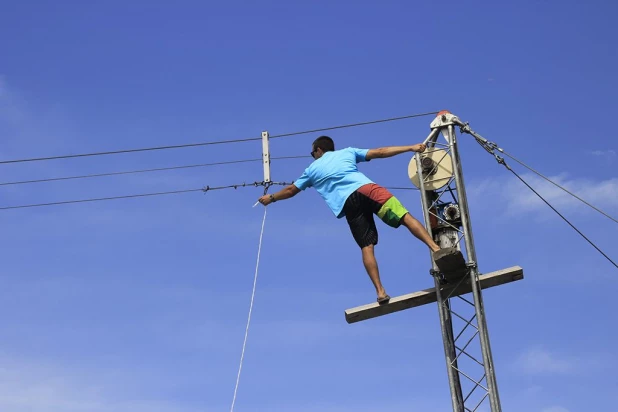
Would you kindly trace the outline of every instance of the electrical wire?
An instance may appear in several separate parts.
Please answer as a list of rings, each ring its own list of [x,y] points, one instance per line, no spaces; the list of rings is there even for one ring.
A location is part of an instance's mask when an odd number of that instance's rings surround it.
[[[245,183],[225,186],[208,186],[201,188],[180,190],[160,192],[139,194],[127,195],[110,197],[94,198],[53,202],[12,206],[0,207],[0,210],[6,210],[39,207],[61,205],[112,200],[123,199],[146,197],[176,194],[187,193],[200,191],[205,192],[216,190],[231,189],[236,189],[240,187],[256,186],[265,186],[266,182],[256,182],[249,184]],[[289,183],[279,182],[269,182],[268,185],[286,185]]]
[[[230,189],[233,188],[252,186],[264,186],[265,182],[255,182],[250,184],[245,183],[241,184],[215,187],[208,186],[201,188],[149,193],[118,196],[98,198],[81,199],[44,203],[0,207],[0,211],[5,210],[39,207],[82,203],[103,201],[135,198],[187,193],[201,191],[206,192],[214,190]],[[386,189],[397,190],[419,190],[415,187],[385,187]],[[282,186],[292,184],[293,182],[270,182],[269,185],[278,185]]]
[[[262,140],[262,137],[254,138],[238,139],[204,142],[175,145],[160,146],[110,151],[106,151],[78,154],[31,158],[0,161],[0,165],[7,164],[64,159],[83,157],[98,156],[149,151],[194,147],[212,145],[234,143]],[[324,128],[295,132],[270,136],[270,138],[278,138],[298,135],[322,131],[338,129],[400,120],[438,114],[438,112],[423,113],[410,115],[351,124],[342,125]]]
[[[494,151],[497,150],[501,153],[507,156],[524,167],[548,182],[562,190],[606,217],[615,222],[618,223],[617,219],[609,215],[591,204],[550,179],[505,151],[494,142],[489,141],[471,129],[469,125],[466,123],[459,122],[461,132],[470,134],[474,137],[478,144],[482,146],[487,152],[493,155],[497,159],[501,157],[496,156]]]
[[[529,184],[510,167],[502,157],[496,154],[494,150],[499,148],[495,143],[490,142],[474,133],[472,133],[478,143],[488,152],[493,155],[497,162],[503,165],[510,171],[523,183],[546,204],[590,244],[600,253],[613,265],[618,269],[618,265],[593,242],[587,237],[542,196]],[[462,129],[463,132],[467,131]]]
[[[212,163],[189,165],[169,167],[136,170],[128,171],[114,172],[94,174],[53,178],[33,180],[19,181],[0,183],[0,186],[28,184],[35,183],[59,181],[67,180],[80,179],[109,176],[124,175],[130,174],[145,173],[159,171],[174,170],[221,165],[242,163],[249,162],[258,162],[262,160],[260,158],[256,159],[252,159],[233,161],[218,162]]]
[[[386,189],[393,190],[420,190],[419,188],[415,187],[385,187]]]
[[[505,163],[504,165],[521,181],[531,190],[544,202],[579,234],[599,252],[610,262],[618,269],[618,265],[587,237],[579,230],[567,219],[559,212],[546,200],[535,190],[522,178]]]
[[[142,148],[109,151],[86,153],[70,155],[65,155],[45,157],[20,159],[14,160],[8,160],[0,161],[0,164],[5,164],[29,162],[42,161],[73,158],[108,155],[127,153],[162,150],[202,146],[243,142],[262,140],[261,138],[249,138],[245,139],[237,139],[217,141],[206,142],[175,145],[162,146]]]
[[[4,207],[0,207],[0,210],[18,209],[27,208],[47,206],[61,205],[70,204],[102,201],[143,197],[164,195],[185,193],[192,192],[201,191],[204,189],[192,189],[163,192],[130,195],[109,197],[74,200],[63,201],[46,203],[32,204],[13,206]]]
[[[568,190],[540,173],[522,162],[503,150],[498,148],[499,151],[507,156],[521,165],[555,186],[559,188],[580,201],[613,221],[618,224],[618,220],[609,215],[591,204]]]
[[[0,183],[0,186],[30,184],[35,183],[59,181],[90,178],[110,176],[134,174],[160,171],[175,170],[193,168],[214,166],[252,162],[262,162],[261,157],[256,159],[252,159],[229,161],[209,163],[158,168],[144,169],[138,170],[114,172],[94,174],[74,176],[52,178],[32,180],[17,181]],[[308,156],[294,156],[272,157],[271,160],[305,158],[311,157],[307,155]]]
[[[404,116],[389,118],[357,123],[342,125],[309,130],[275,135],[269,136],[270,139],[278,138],[294,136],[304,134],[326,131],[360,126],[381,123],[401,120],[414,118],[432,115],[435,115],[439,112],[426,112],[428,113],[423,113]]]

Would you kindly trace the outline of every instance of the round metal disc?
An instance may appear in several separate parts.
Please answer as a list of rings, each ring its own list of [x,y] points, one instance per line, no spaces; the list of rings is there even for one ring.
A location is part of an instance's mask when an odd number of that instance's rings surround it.
[[[424,190],[436,190],[446,185],[453,175],[452,162],[450,157],[445,150],[429,148],[425,152],[421,154],[421,160],[427,157],[433,160],[434,164],[432,170],[436,169],[434,174],[424,176],[425,179]],[[413,156],[408,166],[408,175],[411,181],[416,187],[420,189],[419,179],[416,158]]]

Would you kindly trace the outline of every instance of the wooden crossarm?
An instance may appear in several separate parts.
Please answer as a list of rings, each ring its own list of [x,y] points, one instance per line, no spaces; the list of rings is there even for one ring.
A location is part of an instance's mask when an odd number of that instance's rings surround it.
[[[431,303],[436,302],[437,298],[435,288],[430,288],[416,292],[391,298],[389,302],[385,304],[372,303],[345,310],[345,320],[350,324],[396,312]],[[481,289],[485,289],[524,279],[523,270],[519,265],[508,268],[478,276],[479,277]],[[463,295],[471,292],[471,288],[470,281],[467,279],[460,284],[451,296]],[[446,285],[441,289],[443,297],[449,295],[456,285]]]

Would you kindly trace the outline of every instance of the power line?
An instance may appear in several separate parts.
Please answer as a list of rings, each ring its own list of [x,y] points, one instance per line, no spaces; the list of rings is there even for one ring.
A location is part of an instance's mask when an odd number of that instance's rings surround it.
[[[498,163],[503,165],[510,171],[523,183],[546,204],[568,224],[611,263],[618,269],[618,265],[593,242],[578,229],[565,217],[522,178],[510,167],[502,157],[497,155],[493,150],[498,147],[494,144],[483,139],[480,139],[476,136],[474,136],[478,143],[487,151],[494,156]]]
[[[393,190],[421,190],[416,187],[385,187],[386,189]]]
[[[323,128],[309,130],[289,133],[274,135],[270,136],[270,138],[277,138],[293,136],[304,134],[326,131],[360,126],[379,123],[395,121],[420,117],[431,115],[435,115],[439,112],[430,112],[426,113],[423,113],[404,116],[384,119],[369,121],[365,122],[342,125]]]
[[[132,174],[153,172],[160,171],[175,170],[193,168],[214,166],[253,162],[262,162],[261,157],[256,159],[250,159],[230,161],[178,166],[127,171],[113,172],[94,174],[73,176],[42,179],[18,181],[0,183],[0,186],[15,185],[48,182],[81,179],[100,177]],[[271,160],[306,158],[311,156],[294,156],[272,157]]]
[[[94,198],[77,200],[73,200],[56,202],[33,204],[23,205],[4,207],[0,207],[0,210],[18,209],[27,208],[60,205],[80,203],[104,201],[109,200],[124,199],[142,197],[176,194],[200,191],[204,189],[200,188],[198,189],[192,189],[163,192],[140,194],[121,196],[98,198]]]
[[[237,139],[206,142],[150,147],[110,151],[106,151],[78,154],[43,157],[0,161],[0,165],[5,164],[19,163],[63,159],[83,157],[109,155],[127,153],[183,148],[232,143],[244,142],[262,140],[261,136],[256,138]],[[423,113],[391,118],[375,120],[351,124],[342,125],[323,128],[296,132],[282,134],[270,136],[270,138],[278,138],[310,133],[322,131],[339,129],[400,120],[438,114],[438,112],[429,112]]]
[[[233,161],[220,162],[201,164],[179,166],[160,168],[145,169],[128,171],[114,172],[96,174],[62,177],[44,179],[19,181],[0,183],[0,186],[26,184],[46,182],[80,179],[99,177],[121,175],[133,174],[160,171],[202,167],[221,165],[260,161],[262,160],[258,158],[259,159],[252,159]]]
[[[522,178],[505,163],[503,163],[507,168],[509,170],[544,202],[555,212],[567,223],[578,233],[610,262],[618,269],[618,265],[610,258],[598,247],[579,230],[567,219],[559,212],[546,200],[536,191]]]
[[[155,196],[177,194],[201,191],[205,193],[209,191],[228,189],[236,189],[240,187],[256,186],[265,186],[266,182],[255,182],[249,184],[245,183],[225,186],[208,186],[201,188],[149,193],[128,195],[109,197],[73,200],[54,202],[34,204],[20,205],[16,206],[0,207],[0,210],[20,209],[27,208],[50,206],[71,204],[104,201]],[[286,185],[289,183],[281,182],[269,182],[268,185]]]
[[[609,215],[576,195],[560,185],[533,169],[517,159],[500,148],[498,148],[499,151],[534,173],[555,186],[559,188],[580,201],[593,209],[598,212],[615,222],[618,223],[618,220]]]
[[[111,151],[95,152],[70,155],[66,155],[46,157],[21,159],[0,161],[0,164],[20,163],[27,162],[43,161],[61,159],[95,156],[110,155],[114,154],[131,153],[147,151],[163,150],[172,149],[192,147],[212,145],[232,143],[253,141],[257,140],[261,140],[261,138],[250,138],[246,139],[238,139],[217,141],[196,143],[177,145],[173,145],[153,147],[131,149]]]
[[[82,203],[103,201],[134,198],[147,197],[166,195],[187,193],[201,191],[206,192],[215,190],[232,189],[236,189],[240,187],[256,186],[266,186],[266,182],[255,182],[249,184],[245,183],[225,186],[208,186],[201,188],[190,189],[170,191],[138,194],[97,198],[80,199],[45,203],[31,204],[12,206],[0,207],[0,211],[5,210],[29,208],[61,205]],[[417,188],[395,187],[386,187],[387,189],[396,190],[418,190]],[[269,186],[274,185],[285,186],[293,183],[293,181],[289,183],[285,182],[269,182]]]
[[[609,215],[591,204],[545,176],[516,158],[505,151],[495,143],[487,140],[472,130],[467,123],[460,125],[462,133],[466,133],[471,134],[482,147],[491,154],[498,159],[493,150],[497,150],[510,158],[548,182],[562,190],[593,209],[602,214],[614,222],[618,223],[618,220]]]

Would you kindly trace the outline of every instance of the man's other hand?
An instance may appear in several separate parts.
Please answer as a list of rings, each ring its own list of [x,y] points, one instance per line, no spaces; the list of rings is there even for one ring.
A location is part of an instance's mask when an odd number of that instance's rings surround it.
[[[262,196],[258,199],[259,203],[260,203],[265,206],[266,206],[272,202],[270,195],[271,196],[270,194]]]
[[[426,149],[426,145],[422,143],[414,145],[413,144],[412,149],[415,152],[423,153]]]

